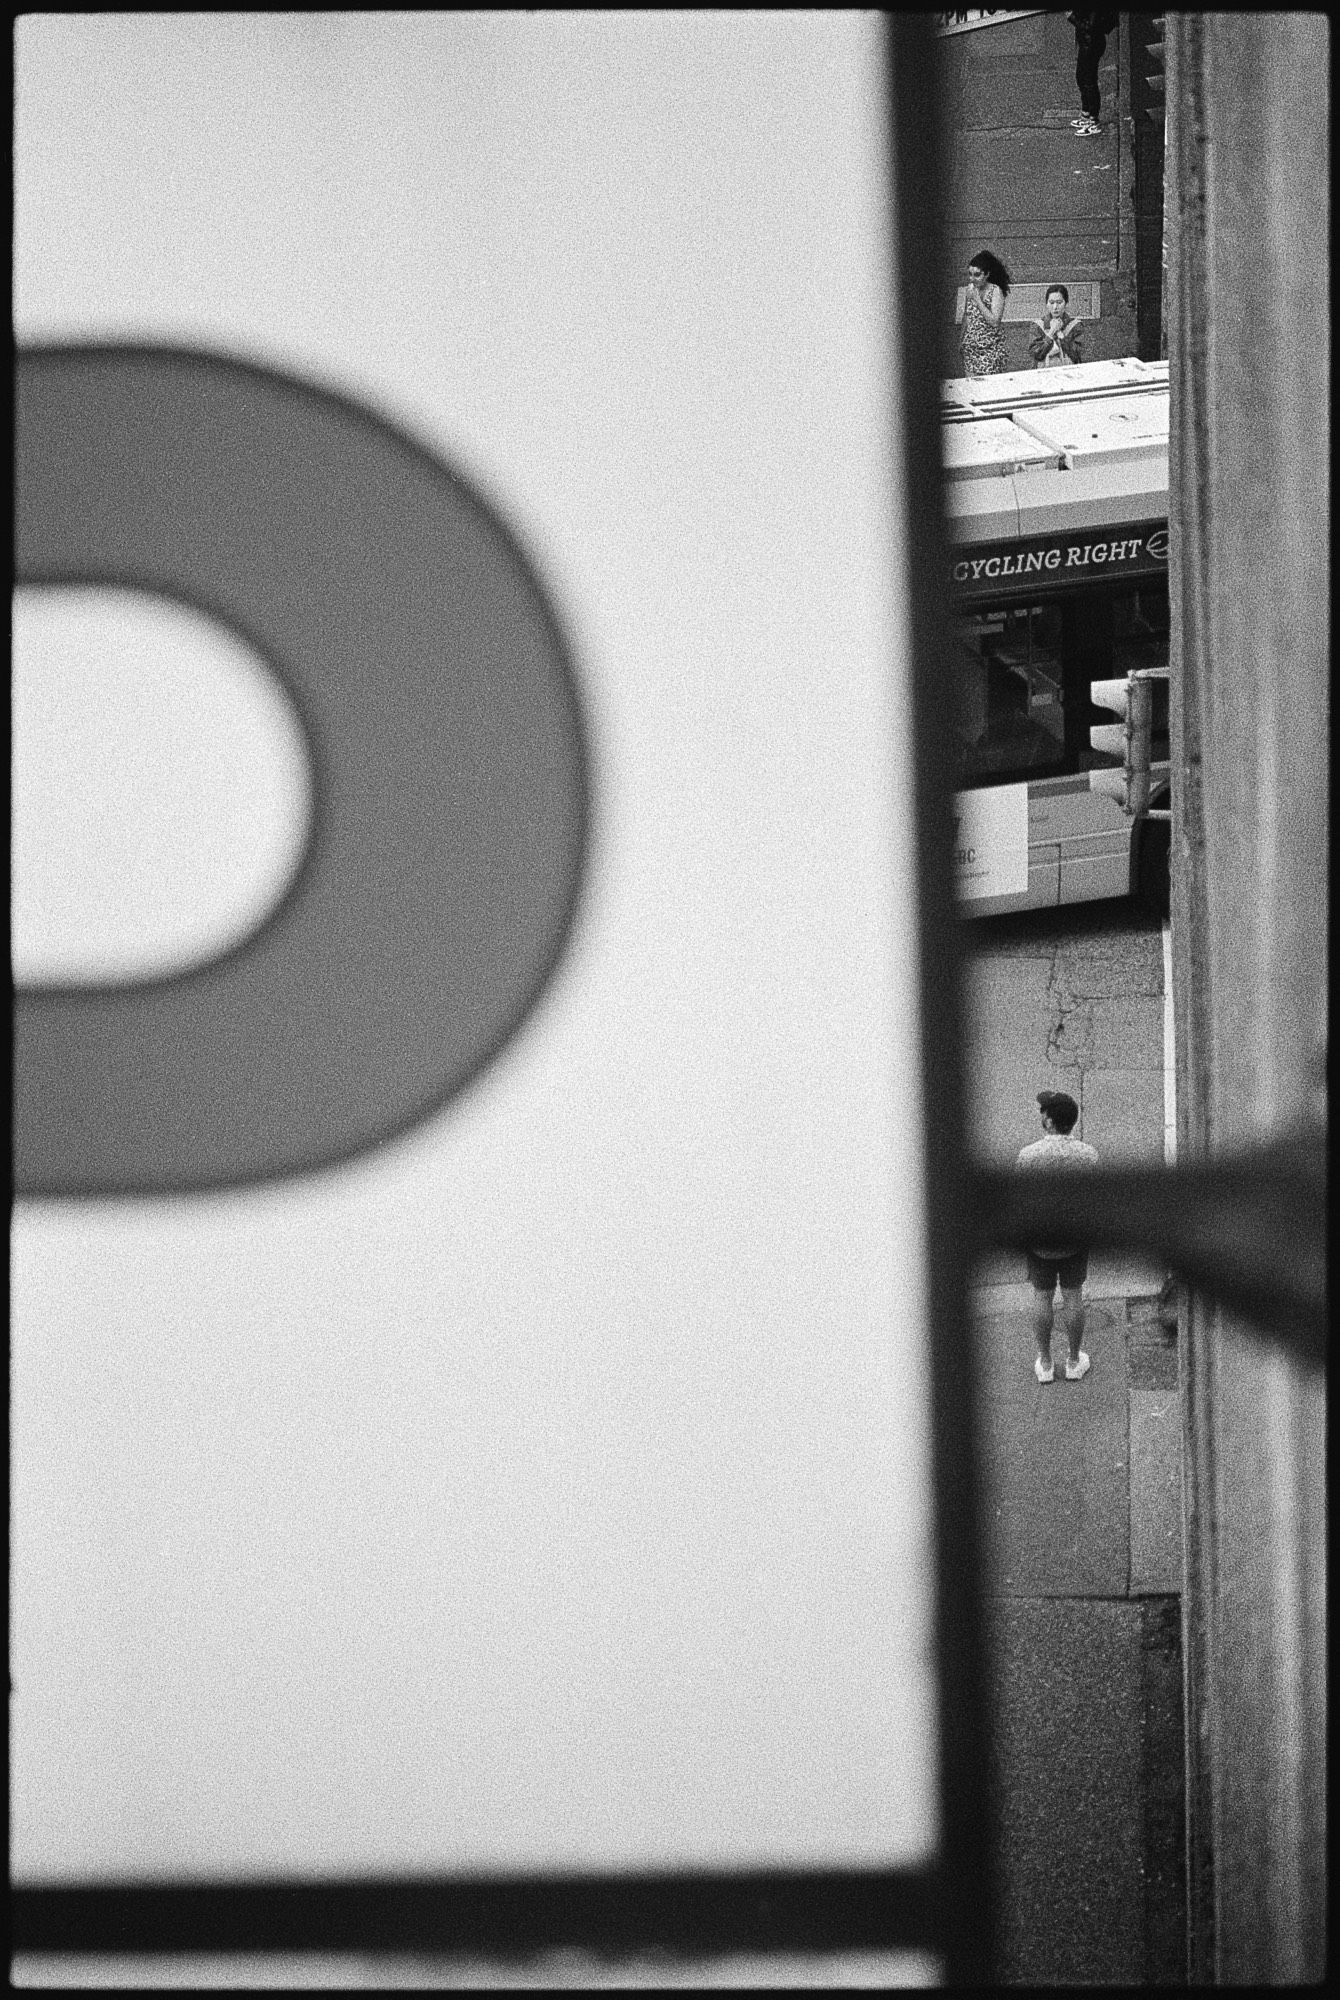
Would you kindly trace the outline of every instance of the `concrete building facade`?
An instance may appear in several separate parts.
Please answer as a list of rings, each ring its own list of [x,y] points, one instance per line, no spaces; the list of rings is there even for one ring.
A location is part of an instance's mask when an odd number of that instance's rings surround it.
[[[1173,660],[1173,956],[1177,1023],[1179,1160],[1206,1162],[1291,1136],[1324,1174],[1328,933],[1329,539],[1329,322],[1326,308],[1329,180],[1329,21],[1323,13],[1167,15]],[[1326,1536],[1324,1371],[1284,1329],[1274,1338],[1194,1291],[1181,1305],[1187,1569],[1184,1599],[1190,1904],[1189,1974],[1194,1983],[1288,1983],[1322,1979],[1326,1955]],[[1302,1239],[1277,1243],[1278,1269],[1321,1250]]]

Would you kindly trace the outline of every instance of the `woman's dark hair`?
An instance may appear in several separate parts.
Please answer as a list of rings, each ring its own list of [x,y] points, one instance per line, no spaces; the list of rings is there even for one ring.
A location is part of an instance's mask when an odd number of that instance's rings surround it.
[[[1054,283],[1047,286],[1043,301],[1055,292],[1060,292],[1064,302],[1068,307],[1069,299],[1068,289],[1063,284]]]
[[[983,249],[970,259],[971,264],[982,270],[991,282],[999,288],[1003,295],[1008,295],[1011,285],[1010,275],[1004,265],[991,251]]]

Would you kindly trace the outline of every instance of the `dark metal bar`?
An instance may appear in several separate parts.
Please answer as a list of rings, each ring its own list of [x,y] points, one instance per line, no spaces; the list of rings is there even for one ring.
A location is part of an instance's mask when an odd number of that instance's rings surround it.
[[[12,1950],[26,1952],[157,1953],[334,1951],[469,1956],[514,1961],[561,1949],[579,1949],[612,1961],[653,1953],[684,1959],[734,1953],[809,1954],[859,1950],[938,1950],[942,1921],[937,1885],[927,1873],[895,1871],[775,1871],[463,1880],[412,1879],[19,1888],[11,1902]]]
[[[1321,1133],[1307,1133],[1232,1156],[1171,1168],[1096,1169],[1089,1173],[982,1171],[975,1182],[982,1240],[1020,1249],[1035,1241],[1072,1240],[1096,1247],[1145,1249],[1160,1257],[1182,1278],[1253,1321],[1262,1333],[1289,1348],[1312,1366],[1324,1366],[1327,1340],[1326,1145]]]
[[[987,1801],[989,1754],[976,1383],[968,1294],[973,1233],[969,1172],[962,1136],[967,1129],[960,930],[954,911],[952,827],[955,663],[951,646],[950,566],[942,497],[939,362],[929,315],[911,308],[912,297],[949,295],[945,208],[950,155],[942,129],[941,57],[929,15],[894,13],[888,23],[894,224],[891,319],[895,332],[894,421],[899,424],[907,529],[906,564],[911,657],[908,715],[914,754],[912,812],[916,854],[922,1104],[907,1111],[920,1120],[925,1196],[929,1293],[926,1363],[931,1393],[941,1800],[946,1982],[969,1987],[991,1980],[995,1951],[994,1847]]]

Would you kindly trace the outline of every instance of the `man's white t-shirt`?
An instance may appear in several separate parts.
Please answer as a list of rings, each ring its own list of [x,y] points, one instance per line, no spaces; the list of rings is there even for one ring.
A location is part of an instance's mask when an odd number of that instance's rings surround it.
[[[1090,1168],[1099,1165],[1099,1155],[1092,1146],[1069,1135],[1050,1133],[1022,1148],[1015,1164],[1020,1169]],[[1034,1246],[1033,1254],[1046,1258],[1059,1259],[1073,1255],[1075,1246],[1049,1247]]]

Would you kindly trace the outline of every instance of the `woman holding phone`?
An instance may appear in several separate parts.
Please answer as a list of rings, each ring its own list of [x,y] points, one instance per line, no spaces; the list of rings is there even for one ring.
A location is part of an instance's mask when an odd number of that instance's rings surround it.
[[[965,374],[971,378],[1006,372],[1007,363],[1001,322],[1011,282],[1010,274],[990,250],[980,250],[968,265],[968,285],[965,292],[961,337]]]

